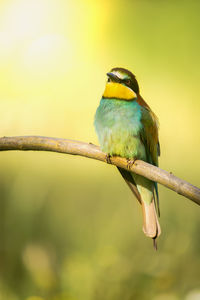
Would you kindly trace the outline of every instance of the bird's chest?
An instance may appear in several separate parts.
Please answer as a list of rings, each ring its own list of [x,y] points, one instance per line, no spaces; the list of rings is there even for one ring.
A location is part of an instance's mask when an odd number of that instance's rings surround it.
[[[127,101],[111,99],[102,99],[96,113],[95,120],[95,126],[99,140],[102,151],[103,151],[112,155],[118,155],[123,157],[132,158],[136,157],[143,159],[145,158],[145,150],[143,145],[140,139],[140,132],[142,128],[141,117],[141,112],[139,104],[135,101]]]

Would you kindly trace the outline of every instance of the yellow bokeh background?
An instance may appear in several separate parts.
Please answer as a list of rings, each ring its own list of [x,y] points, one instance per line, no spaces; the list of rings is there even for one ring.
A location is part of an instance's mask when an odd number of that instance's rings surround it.
[[[142,95],[159,118],[161,151],[160,167],[200,187],[200,168],[199,157],[200,139],[199,126],[200,104],[199,100],[200,62],[199,16],[200,2],[193,0],[178,1],[100,0],[0,0],[0,136],[29,135],[40,135],[67,138],[98,144],[93,125],[94,115],[103,91],[107,72],[114,66],[129,68],[138,79]],[[199,238],[200,212],[199,207],[190,201],[160,186],[161,217],[162,235],[159,239],[159,250],[156,254],[152,248],[152,242],[142,234],[141,213],[139,207],[115,168],[92,160],[47,152],[2,152],[0,156],[1,171],[0,176],[0,299],[16,300],[21,299],[80,300],[127,300],[136,299],[175,300],[179,299],[194,300],[200,298],[200,243]]]

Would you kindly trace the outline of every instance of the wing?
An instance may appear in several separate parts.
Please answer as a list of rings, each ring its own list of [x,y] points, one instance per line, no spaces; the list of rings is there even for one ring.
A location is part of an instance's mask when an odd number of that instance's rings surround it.
[[[130,172],[123,169],[119,167],[117,167],[120,173],[131,190],[141,205],[141,197],[134,180],[133,177]]]
[[[142,114],[141,121],[143,125],[143,129],[141,132],[141,139],[145,146],[147,157],[147,161],[152,164],[156,166],[158,166],[158,157],[160,154],[160,147],[158,137],[159,122],[157,117],[156,116],[145,101],[144,101],[140,95],[138,97],[138,101],[137,101],[141,106]]]
[[[142,121],[143,127],[143,128],[141,132],[141,139],[142,141],[145,146],[147,158],[147,162],[148,162],[156,166],[158,166],[158,156],[160,156],[160,146],[158,136],[159,123],[158,119],[148,105],[140,95],[138,95],[138,101],[137,99],[138,104],[140,104],[142,112],[141,123]],[[157,201],[156,201],[158,213],[160,215],[159,205],[159,201],[157,184],[155,181],[154,186],[155,184],[155,189]]]
[[[138,95],[137,101],[140,105],[142,109],[142,118],[141,120],[143,124],[143,129],[141,132],[141,139],[145,147],[147,154],[147,161],[152,164],[156,166],[158,166],[158,157],[160,154],[160,148],[158,138],[158,132],[159,124],[158,119],[154,113],[153,113],[148,105],[140,95]],[[118,168],[119,171],[129,187],[140,203],[141,203],[141,197],[133,178],[129,172],[121,168]],[[158,214],[160,217],[159,201],[157,184],[156,182],[154,183],[157,201],[155,201],[156,203]]]

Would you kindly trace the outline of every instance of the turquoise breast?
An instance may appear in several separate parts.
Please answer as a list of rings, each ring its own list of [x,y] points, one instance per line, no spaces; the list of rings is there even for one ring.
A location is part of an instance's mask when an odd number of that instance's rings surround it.
[[[98,137],[100,145],[102,151],[112,156],[115,155],[125,157],[129,159],[136,158],[146,160],[146,155],[144,146],[140,139],[140,133],[142,129],[141,116],[141,112],[140,105],[135,101],[129,101],[114,99],[104,99],[102,98],[96,112],[94,124]]]

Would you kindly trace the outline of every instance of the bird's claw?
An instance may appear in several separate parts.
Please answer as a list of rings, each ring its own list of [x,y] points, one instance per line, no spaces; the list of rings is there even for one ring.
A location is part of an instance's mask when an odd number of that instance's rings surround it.
[[[138,158],[133,158],[135,159],[127,159],[127,167],[129,171],[133,165],[137,159]]]
[[[106,154],[106,162],[109,164],[111,164],[111,155],[110,154]]]

